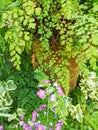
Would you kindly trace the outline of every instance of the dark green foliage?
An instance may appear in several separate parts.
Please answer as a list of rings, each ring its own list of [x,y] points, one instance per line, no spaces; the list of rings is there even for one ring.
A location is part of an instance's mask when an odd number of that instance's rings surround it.
[[[28,56],[24,54],[22,58],[23,62],[24,63],[20,66],[22,66],[22,70],[20,72],[14,69],[12,65],[11,64],[7,58],[5,61],[5,63],[3,63],[3,67],[4,68],[0,69],[1,74],[0,72],[0,78],[2,81],[6,81],[10,79],[11,80],[15,80],[13,81],[17,84],[17,88],[15,92],[13,93],[12,94],[13,100],[14,100],[12,108],[12,112],[13,112],[19,107],[24,108],[30,113],[39,103],[38,104],[38,99],[36,95],[37,87],[36,83],[37,81],[35,83],[34,78],[34,73],[31,65],[27,63],[30,61]]]

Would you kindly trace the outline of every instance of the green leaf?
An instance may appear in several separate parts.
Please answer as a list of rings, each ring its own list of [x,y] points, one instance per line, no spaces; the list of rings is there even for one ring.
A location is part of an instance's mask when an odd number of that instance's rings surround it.
[[[15,119],[16,119],[16,113],[13,113],[8,119],[9,122]]]
[[[30,37],[26,35],[25,34],[24,39],[27,41],[31,40],[30,39]]]
[[[2,15],[2,19],[6,19],[8,16],[8,14],[7,13],[3,13]]]
[[[26,19],[23,21],[23,25],[26,26],[28,22],[28,19]]]
[[[13,102],[13,100],[11,98],[7,97],[4,101],[6,105],[6,106],[10,106]]]
[[[93,9],[94,13],[96,11],[98,11],[98,4],[96,3],[94,3],[93,6],[94,6]]]
[[[14,23],[15,26],[19,26],[19,24],[16,20]]]
[[[21,116],[25,114],[24,110],[22,108],[18,108],[17,111],[18,116]]]
[[[98,33],[96,33],[92,35],[92,38],[93,44],[98,45]]]
[[[14,84],[13,80],[9,80],[7,81],[8,89],[10,90],[14,90],[18,87]]]
[[[14,62],[16,58],[15,57],[14,55],[11,60],[11,62]]]
[[[36,24],[34,23],[29,23],[28,27],[30,30],[30,28],[34,29],[36,26]]]
[[[11,56],[14,56],[16,53],[15,49],[14,51],[13,49],[10,53]]]
[[[16,46],[15,49],[18,54],[21,54],[22,52],[20,48],[21,47]]]
[[[15,45],[14,44],[10,44],[9,49],[10,51],[14,49],[15,47]]]
[[[37,8],[35,8],[35,13],[38,17],[41,13],[41,8],[39,7]]]

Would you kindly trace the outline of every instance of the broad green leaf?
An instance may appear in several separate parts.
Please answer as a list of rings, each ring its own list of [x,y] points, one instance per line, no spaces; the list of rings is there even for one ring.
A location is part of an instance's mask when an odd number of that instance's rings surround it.
[[[15,119],[16,119],[16,113],[15,113],[11,115],[10,115],[8,119],[9,122]]]
[[[13,80],[9,80],[7,81],[8,89],[10,90],[14,90],[18,87],[14,84]]]
[[[10,106],[12,104],[13,100],[10,98],[6,97],[6,99],[4,101],[6,106]]]
[[[17,111],[18,116],[21,116],[25,114],[24,110],[22,108],[18,108]]]

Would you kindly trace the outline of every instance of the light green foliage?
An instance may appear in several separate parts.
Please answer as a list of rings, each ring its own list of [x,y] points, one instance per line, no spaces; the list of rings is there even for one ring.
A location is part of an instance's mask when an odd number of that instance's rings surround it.
[[[9,121],[16,118],[16,114],[15,113],[13,114],[7,114],[10,109],[10,105],[11,106],[13,101],[10,95],[10,92],[14,91],[16,88],[17,87],[12,80],[8,80],[7,82],[1,82],[0,80],[0,116],[3,117],[8,117],[8,119]]]
[[[84,95],[86,100],[91,99],[93,101],[98,102],[98,80],[96,76],[96,73],[92,72],[90,72],[88,77],[84,75],[83,78],[82,80],[81,78],[80,85],[79,83],[80,88]]]
[[[6,34],[5,35],[5,40],[8,41],[9,45],[9,49],[11,57],[12,57],[11,60],[14,64],[15,67],[19,70],[20,70],[20,63],[21,65],[20,56],[23,51],[24,51],[24,47],[27,52],[29,52],[27,51],[31,49],[31,47],[33,35],[31,35],[30,31],[31,29],[34,30],[36,25],[34,21],[35,21],[33,17],[32,16],[34,13],[34,9],[36,5],[34,5],[34,4],[31,0],[27,1],[21,1],[19,7],[18,7],[16,3],[15,7],[11,7],[9,10],[2,14],[2,23],[1,27],[8,26],[8,30]]]
[[[49,105],[50,109],[55,108],[55,109],[54,113],[58,115],[58,116],[61,121],[64,120],[65,126],[66,124],[66,120],[69,115],[74,119],[75,119],[79,122],[82,122],[83,120],[83,112],[81,107],[80,104],[77,104],[76,106],[72,104],[71,98],[67,96],[68,97],[64,96],[57,96],[56,95],[57,99],[55,102],[51,102],[50,100]]]
[[[97,63],[97,59],[98,37],[98,12],[97,8],[98,4],[97,2],[92,0],[83,2],[82,0],[46,0],[48,1],[42,0],[37,1],[31,0],[22,0],[18,1],[18,0],[17,1],[8,6],[7,10],[2,13],[2,20],[0,26],[0,28],[7,28],[7,31],[4,36],[6,41],[9,48],[10,56],[14,66],[19,70],[20,70],[21,59],[21,55],[25,50],[29,55],[32,49],[34,57],[33,62],[34,69],[39,66],[41,70],[43,70],[48,73],[53,81],[56,80],[61,83],[61,84],[64,88],[67,94],[70,87],[69,88],[70,73],[68,69],[69,64],[69,60],[70,58],[74,58],[78,65],[81,71],[87,71],[86,64],[88,62],[94,70],[97,68],[96,61]]]
[[[71,97],[73,98],[73,104],[80,104],[81,108],[82,106],[83,116],[83,124],[80,125],[80,123],[78,127],[78,123],[77,125],[77,128],[74,129],[78,129],[77,130],[79,129],[79,126],[80,126],[81,130],[86,130],[90,129],[93,130],[97,130],[98,125],[97,121],[98,123],[98,104],[97,106],[98,102],[98,92],[97,88],[98,84],[97,77],[95,73],[96,72],[89,72],[87,75],[87,73],[82,75],[82,77],[79,84],[79,88],[78,88],[74,91],[71,93]],[[73,121],[73,123],[71,123],[73,126],[74,128],[74,125],[76,122]],[[68,119],[67,121],[69,121]]]
[[[6,82],[2,83],[4,82],[0,82],[0,107],[10,106],[12,104],[12,100],[9,94],[9,92],[15,90],[16,88],[16,86],[12,80],[9,80],[9,82],[8,80],[6,84]]]
[[[74,18],[77,13],[77,12],[79,8],[79,0],[61,0],[61,5],[62,7],[60,11],[61,15],[65,16],[63,17],[69,19],[70,19]]]

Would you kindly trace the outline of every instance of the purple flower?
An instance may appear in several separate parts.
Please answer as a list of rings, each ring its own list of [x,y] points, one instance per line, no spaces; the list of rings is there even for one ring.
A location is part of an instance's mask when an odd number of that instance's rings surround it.
[[[0,126],[0,130],[4,130],[4,128],[1,124]]]
[[[43,80],[43,83],[50,83],[50,80]]]
[[[46,94],[45,90],[41,89],[37,92],[37,95],[42,99],[44,99],[46,95]]]
[[[62,91],[61,87],[59,87],[57,88],[58,92],[58,95],[64,95],[63,91]]]
[[[41,111],[45,108],[41,107],[37,109],[39,110],[37,111]]]
[[[48,106],[45,104],[42,105],[43,109],[44,108]]]
[[[36,127],[36,130],[45,130],[45,127],[43,126],[44,125],[38,124],[34,127]]]
[[[20,120],[20,124],[19,122],[20,126],[25,126],[27,124],[25,122],[21,121]]]
[[[61,130],[61,128],[63,124],[63,122],[60,122],[56,124],[56,129],[54,130]]]
[[[32,128],[31,127],[27,125],[27,126],[24,127],[24,130],[32,130]]]
[[[44,103],[39,109],[38,107],[38,111],[42,111],[45,107],[47,107],[46,103],[45,105]]]
[[[61,130],[61,126],[56,126],[56,129],[54,130]]]
[[[50,99],[51,101],[55,101],[56,100],[56,96],[57,95],[54,94],[50,95]]]
[[[35,111],[33,111],[32,116],[32,121],[35,121],[37,116],[37,112]]]
[[[20,118],[20,120],[23,120],[24,119],[24,115],[23,114]]]
[[[52,109],[53,113],[56,109],[54,106]]]

